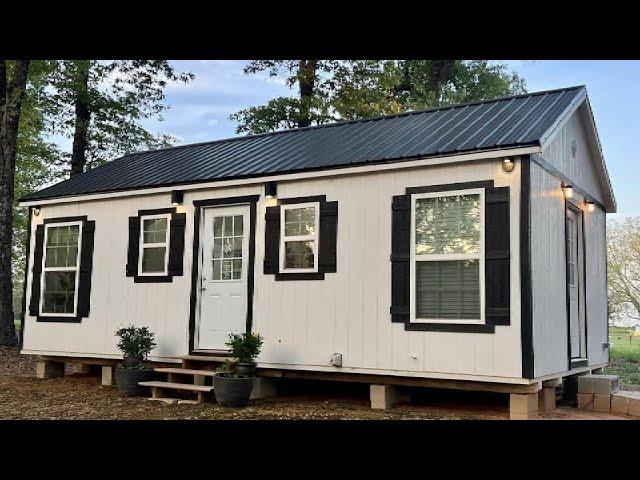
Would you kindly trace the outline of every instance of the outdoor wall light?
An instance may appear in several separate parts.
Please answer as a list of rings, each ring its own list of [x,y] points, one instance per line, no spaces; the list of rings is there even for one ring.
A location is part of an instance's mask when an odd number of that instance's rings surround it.
[[[174,206],[182,205],[184,197],[184,192],[179,190],[175,190],[171,192],[171,204]]]
[[[593,201],[590,201],[585,199],[584,204],[585,202],[587,212],[591,213],[594,212],[595,208],[595,205]]]
[[[37,217],[38,216],[40,215],[40,207],[38,206],[33,208],[33,215]]]
[[[268,199],[272,199],[277,197],[277,186],[276,182],[270,181],[272,182],[266,182],[265,185],[265,197]]]
[[[565,199],[569,199],[573,197],[573,186],[571,185],[562,183],[561,186]]]
[[[502,167],[505,172],[512,172],[514,169],[515,164],[514,163],[513,159],[509,158],[504,158],[502,161]]]

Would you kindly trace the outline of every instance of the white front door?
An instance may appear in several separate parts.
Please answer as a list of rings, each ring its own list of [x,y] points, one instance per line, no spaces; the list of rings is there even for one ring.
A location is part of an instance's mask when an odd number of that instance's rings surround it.
[[[570,355],[572,360],[581,359],[585,357],[586,342],[585,329],[584,300],[584,275],[582,233],[582,217],[577,209],[567,207],[566,216],[566,237],[567,277],[567,286],[569,305],[569,325]]]
[[[250,217],[249,205],[231,206],[203,208],[202,222],[200,233],[200,264],[198,285],[200,289],[195,350],[227,350],[226,342],[230,332],[241,333],[246,331],[247,307],[247,284],[248,272]]]

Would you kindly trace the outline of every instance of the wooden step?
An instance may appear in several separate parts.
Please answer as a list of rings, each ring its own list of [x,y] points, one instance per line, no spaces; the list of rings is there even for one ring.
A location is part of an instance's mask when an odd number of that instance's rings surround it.
[[[153,401],[157,401],[162,402],[168,404],[178,404],[180,400],[180,399],[175,398],[163,397],[153,398],[155,397],[150,397],[146,400]]]
[[[182,360],[193,361],[197,361],[215,363],[223,363],[228,360],[232,360],[232,357],[228,356],[199,355],[186,355],[184,356],[174,357]]]
[[[213,377],[215,372],[212,370],[204,370],[190,369],[176,368],[164,367],[162,368],[155,368],[154,371],[162,373],[180,374],[191,375],[196,375]]]
[[[195,392],[213,392],[213,386],[198,385],[178,383],[158,381],[146,381],[144,382],[139,382],[138,385],[142,386],[158,388],[166,389],[183,390]]]

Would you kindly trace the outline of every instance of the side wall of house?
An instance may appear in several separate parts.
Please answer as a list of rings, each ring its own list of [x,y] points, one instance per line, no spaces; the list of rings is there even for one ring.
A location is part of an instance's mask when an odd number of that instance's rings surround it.
[[[565,201],[561,187],[562,179],[533,160],[531,167],[531,250],[533,313],[534,374],[540,376],[568,371],[568,332],[566,282],[565,232]],[[589,365],[598,365],[608,361],[608,350],[602,346],[607,340],[606,244],[605,233],[605,211],[597,204],[594,212],[586,212],[584,198],[578,191],[574,191],[574,202],[584,211],[585,266],[586,294],[587,350]],[[559,132],[542,153],[541,164],[549,164],[561,172],[573,185],[586,192],[591,199],[601,200],[602,195],[593,164],[594,156],[587,142],[579,109]],[[572,144],[575,140],[575,155],[572,154]]]
[[[283,182],[278,183],[278,198],[325,195],[328,201],[338,201],[337,273],[327,273],[325,280],[281,281],[263,273],[265,198],[261,196],[257,210],[253,329],[264,336],[265,341],[259,362],[263,365],[314,370],[335,370],[328,362],[334,351],[343,354],[343,371],[422,376],[505,380],[521,378],[519,215],[520,197],[520,164],[510,174],[502,171],[500,159],[465,163]],[[404,194],[407,187],[447,184],[494,179],[496,186],[510,186],[511,296],[511,325],[495,327],[495,333],[470,333],[406,331],[403,324],[391,322],[389,310],[391,299],[391,208],[393,196]],[[91,314],[79,324],[38,323],[34,317],[26,316],[24,350],[32,352],[54,352],[65,354],[116,356],[117,352],[113,333],[119,325],[147,325],[158,334],[158,346],[153,353],[155,359],[188,353],[189,300],[191,288],[194,200],[261,194],[264,186],[259,184],[240,188],[211,189],[186,192],[182,209],[187,215],[184,264],[185,275],[165,284],[135,283],[125,273],[129,216],[135,216],[140,209],[167,208],[170,202],[169,194],[142,196],[43,207],[40,216],[33,218],[34,226],[45,218],[83,214],[96,221]]]

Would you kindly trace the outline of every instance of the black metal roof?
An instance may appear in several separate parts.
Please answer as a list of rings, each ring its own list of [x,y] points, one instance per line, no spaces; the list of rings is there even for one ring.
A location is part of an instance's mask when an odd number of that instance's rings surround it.
[[[584,86],[568,88],[432,109],[249,136],[242,136],[221,140],[129,154],[96,168],[29,195],[21,200],[31,200],[157,187],[343,167],[483,150],[491,150],[511,147],[539,145],[542,137],[572,103],[584,93]]]

